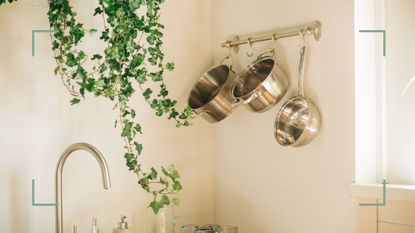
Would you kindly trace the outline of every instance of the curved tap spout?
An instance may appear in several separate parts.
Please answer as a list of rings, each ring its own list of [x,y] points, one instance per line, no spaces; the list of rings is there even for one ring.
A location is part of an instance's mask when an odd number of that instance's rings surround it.
[[[86,143],[76,143],[69,146],[62,154],[59,161],[56,169],[55,180],[56,184],[55,188],[56,202],[56,233],[63,233],[63,213],[62,190],[62,176],[63,168],[67,158],[75,151],[80,150],[84,150],[90,153],[96,159],[100,166],[101,171],[103,180],[103,185],[104,189],[109,189],[111,185],[110,184],[110,179],[108,167],[106,162],[103,156],[98,149],[91,145]]]

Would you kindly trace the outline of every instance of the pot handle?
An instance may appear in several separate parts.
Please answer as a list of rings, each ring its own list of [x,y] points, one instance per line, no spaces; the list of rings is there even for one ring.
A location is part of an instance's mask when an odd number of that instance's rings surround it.
[[[258,57],[256,58],[259,59],[263,57],[264,57],[265,54],[270,53],[272,57],[273,56],[275,55],[275,50],[273,49],[268,49],[266,50],[265,50],[259,53]]]
[[[223,64],[225,60],[230,60],[230,64],[229,67],[231,71],[235,73],[232,68],[233,68],[233,61],[232,52],[232,48],[230,44],[230,41],[227,42],[227,48],[228,46],[229,50],[228,54],[224,56],[221,60],[219,64]]]
[[[206,109],[202,110],[199,114],[198,112],[198,115],[209,114],[210,116],[210,111]]]
[[[239,106],[242,102],[243,101],[239,101],[241,100],[235,98],[233,103],[232,104],[232,108],[235,108]],[[208,114],[211,115],[211,113],[208,109],[204,109],[199,112],[200,113],[194,112],[198,115]]]
[[[300,34],[300,35],[302,39],[302,43],[300,49],[300,60],[298,70],[299,81],[298,82],[298,94],[301,96],[305,97],[304,86],[305,67],[306,63],[306,58],[305,58],[307,46],[305,42],[303,34]]]
[[[276,42],[277,34],[273,34],[271,39],[273,43],[273,47],[269,49],[263,50],[265,51],[260,52],[257,58],[258,59],[262,58],[265,54],[270,53],[271,53],[271,56],[274,57],[276,49]]]
[[[232,57],[229,53],[229,55],[227,55],[221,59],[220,63],[218,64],[222,64],[225,62],[223,61],[230,60],[232,64],[233,60]]]
[[[243,103],[244,102],[239,99],[235,98],[234,97],[234,102],[232,104],[232,108],[236,108],[237,107]]]
[[[244,101],[245,104],[247,104],[251,102],[253,100],[263,95],[262,94],[261,92],[254,92],[249,98]]]

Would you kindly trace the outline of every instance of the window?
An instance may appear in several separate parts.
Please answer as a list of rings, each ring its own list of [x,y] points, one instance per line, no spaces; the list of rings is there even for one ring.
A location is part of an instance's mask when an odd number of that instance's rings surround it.
[[[409,85],[411,79],[415,80],[415,1],[411,0],[361,0],[355,1],[356,22],[355,50],[356,58],[355,68],[356,136],[356,183],[380,183],[384,178],[391,184],[406,184],[415,185],[415,81]],[[384,44],[382,32],[363,32],[360,30],[385,30],[386,38],[385,43],[386,57],[383,50]]]

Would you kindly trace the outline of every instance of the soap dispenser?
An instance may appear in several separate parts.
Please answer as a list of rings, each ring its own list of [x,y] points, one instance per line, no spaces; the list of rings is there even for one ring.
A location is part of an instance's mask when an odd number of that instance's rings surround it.
[[[113,233],[131,233],[133,232],[129,229],[128,228],[128,224],[126,221],[125,222],[126,216],[121,216],[121,222],[118,223],[118,228],[113,229]]]
[[[92,221],[92,225],[90,233],[98,233],[97,223],[97,219],[95,218],[93,218]]]

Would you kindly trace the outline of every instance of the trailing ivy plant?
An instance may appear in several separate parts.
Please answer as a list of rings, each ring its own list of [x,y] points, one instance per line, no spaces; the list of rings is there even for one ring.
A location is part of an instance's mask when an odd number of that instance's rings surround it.
[[[150,107],[155,110],[155,115],[159,117],[164,116],[175,121],[177,127],[190,125],[189,120],[193,117],[192,110],[187,106],[181,113],[176,109],[177,101],[168,97],[169,93],[163,78],[165,72],[174,70],[174,63],[164,62],[164,54],[162,50],[164,25],[160,23],[160,7],[164,0],[98,0],[98,6],[93,14],[103,18],[103,27],[101,31],[94,29],[86,29],[83,24],[76,20],[77,14],[67,0],[50,0],[48,15],[51,31],[52,47],[57,65],[54,71],[62,80],[66,88],[73,97],[71,104],[77,104],[90,93],[96,96],[103,97],[115,103],[113,108],[119,110],[119,118],[114,122],[121,130],[121,135],[125,143],[125,152],[124,156],[128,169],[136,174],[140,187],[153,196],[150,206],[156,214],[163,208],[172,204],[178,205],[179,200],[171,195],[181,190],[182,186],[179,180],[180,176],[173,164],[169,166],[158,169],[151,167],[147,172],[143,169],[138,158],[142,154],[143,146],[136,138],[142,133],[142,128],[137,119],[138,111],[130,105],[130,100],[138,89]],[[86,35],[92,33],[100,33],[100,39],[105,42],[107,46],[102,54],[94,54],[90,57],[82,50],[77,47]],[[86,64],[90,64],[93,68],[88,70]],[[0,0],[0,5],[7,1]],[[153,88],[155,83],[159,88]],[[6,0],[12,2],[16,0]],[[139,15],[139,11],[144,13]]]

